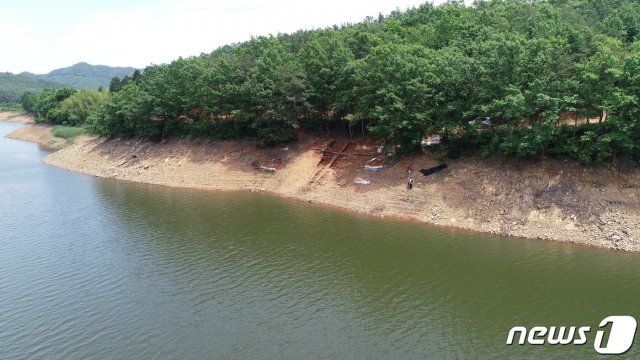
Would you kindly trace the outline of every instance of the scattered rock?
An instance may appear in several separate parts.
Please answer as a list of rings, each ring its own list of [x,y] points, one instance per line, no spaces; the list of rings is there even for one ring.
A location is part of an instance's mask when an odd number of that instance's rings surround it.
[[[371,181],[360,177],[356,177],[354,181],[354,183],[364,185],[370,185],[372,183]]]
[[[259,166],[259,170],[263,171],[264,172],[274,173],[276,172],[276,168],[272,167],[263,166]]]

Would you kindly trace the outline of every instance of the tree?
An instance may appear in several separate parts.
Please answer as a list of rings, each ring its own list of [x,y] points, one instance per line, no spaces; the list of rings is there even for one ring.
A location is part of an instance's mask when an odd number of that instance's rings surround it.
[[[75,126],[84,124],[89,114],[93,108],[100,105],[109,99],[109,93],[91,89],[82,89],[64,100],[60,103],[60,107],[63,112],[67,114],[69,124]]]
[[[354,125],[391,145],[400,145],[403,152],[415,149],[426,132],[444,134],[443,146],[451,154],[497,154],[516,157],[567,156],[586,162],[601,162],[628,155],[640,159],[637,147],[640,116],[640,40],[640,2],[628,0],[475,1],[473,7],[456,0],[440,5],[427,4],[405,11],[395,11],[386,16],[370,17],[361,23],[255,38],[243,43],[222,46],[211,53],[152,66],[111,82],[110,91],[113,96],[101,105],[78,106],[71,94],[47,90],[32,105],[38,119],[79,124],[83,118],[101,134],[125,134],[156,138],[171,136],[257,137],[272,143],[293,137],[295,127],[319,130],[325,125],[327,134],[340,125],[352,136]],[[468,122],[479,117],[492,117],[493,125],[481,130]],[[579,125],[577,119],[582,115],[599,118],[598,124]],[[561,121],[569,110],[576,116],[569,127]]]
[[[136,69],[133,73],[131,78],[133,82],[137,84],[141,80],[142,76],[140,70]]]
[[[137,135],[156,140],[160,139],[163,135],[163,124],[155,120],[151,117],[151,107],[152,101],[151,97],[142,90],[135,84],[131,83],[124,86],[120,91],[116,93],[107,101],[93,110],[87,120],[87,129],[93,133],[100,135]]]
[[[122,83],[118,76],[114,77],[113,77],[110,83],[109,90],[111,93],[115,93],[121,90],[123,84]]]
[[[612,109],[617,101],[615,96],[619,92],[617,84],[623,74],[620,56],[621,52],[621,42],[603,35],[599,35],[594,39],[595,51],[586,63],[576,64],[576,76],[578,84],[578,89],[576,89],[588,116],[594,114],[599,117],[599,123],[603,120],[606,113]]]
[[[38,98],[38,96],[35,92],[29,91],[23,93],[20,99],[20,103],[25,111],[29,112],[33,112],[36,103]]]
[[[356,111],[355,116],[362,119],[371,119],[370,131],[390,143],[401,145],[407,149],[418,145],[423,135],[424,129],[429,122],[434,103],[434,92],[431,86],[435,81],[432,64],[427,61],[432,55],[428,50],[420,46],[396,45],[384,45],[374,48],[366,58],[360,61],[356,75],[358,87],[356,92],[360,98]]]
[[[353,61],[353,55],[336,32],[328,29],[315,35],[301,50],[298,56],[299,61],[304,69],[306,79],[308,83],[308,101],[312,111],[310,115],[323,119],[326,123],[328,130],[330,119],[337,120],[347,115],[349,111],[342,100],[352,89],[347,84],[351,77],[349,64]]]
[[[68,112],[60,106],[63,101],[76,93],[78,90],[66,87],[55,90],[46,89],[41,93],[34,105],[33,109],[36,114],[36,122],[51,122],[57,124],[68,124],[69,118]]]

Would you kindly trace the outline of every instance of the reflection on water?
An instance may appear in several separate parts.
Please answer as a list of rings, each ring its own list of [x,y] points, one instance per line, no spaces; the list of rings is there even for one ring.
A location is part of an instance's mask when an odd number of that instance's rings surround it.
[[[211,358],[325,358],[552,357],[596,355],[591,345],[580,347],[509,347],[504,345],[509,328],[516,325],[589,325],[594,329],[606,315],[637,315],[640,308],[639,256],[546,242],[503,238],[360,217],[257,194],[190,191],[97,179],[48,167],[37,161],[44,154],[31,144],[0,139],[0,228],[0,324],[0,349],[10,358],[30,357],[51,358]],[[0,123],[0,134],[11,127]],[[640,353],[634,347],[629,356]]]

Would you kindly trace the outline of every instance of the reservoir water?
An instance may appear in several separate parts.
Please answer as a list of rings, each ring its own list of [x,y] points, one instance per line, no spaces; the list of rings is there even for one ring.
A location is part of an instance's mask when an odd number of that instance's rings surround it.
[[[629,315],[640,319],[640,255],[549,242],[498,237],[364,217],[253,193],[224,193],[183,190],[94,178],[49,167],[39,160],[47,154],[34,144],[3,138],[22,124],[0,123],[0,359],[185,359],[222,358],[245,359],[272,358],[320,359],[491,358],[596,358],[593,343],[599,321],[610,315]],[[591,326],[587,345],[559,346],[505,345],[510,327],[517,326]],[[624,356],[639,358],[640,346],[636,345]]]

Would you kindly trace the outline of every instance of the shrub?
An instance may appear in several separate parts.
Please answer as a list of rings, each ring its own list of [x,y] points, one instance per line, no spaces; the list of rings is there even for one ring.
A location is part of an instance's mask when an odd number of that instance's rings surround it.
[[[85,129],[84,129],[80,127],[76,127],[57,125],[59,126],[55,126],[52,130],[52,134],[56,137],[67,139],[74,138],[85,133]]]

